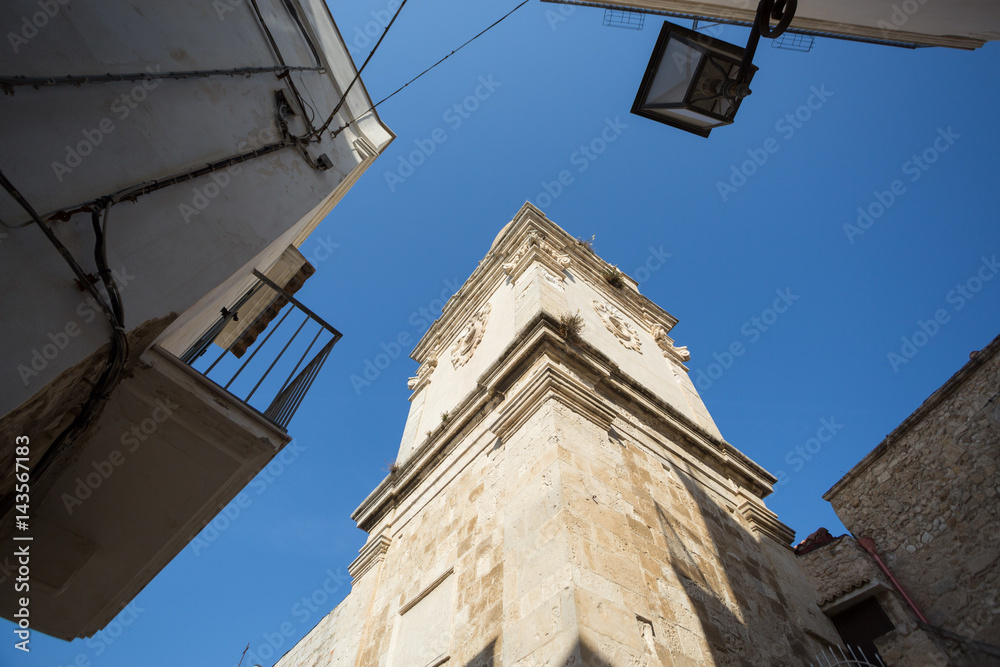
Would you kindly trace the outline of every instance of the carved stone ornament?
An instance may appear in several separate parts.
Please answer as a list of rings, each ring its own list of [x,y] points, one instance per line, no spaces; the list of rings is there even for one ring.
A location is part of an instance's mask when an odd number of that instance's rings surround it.
[[[664,352],[664,356],[669,356],[681,362],[689,361],[691,357],[690,353],[686,347],[675,347],[672,339],[668,336],[666,328],[658,324],[652,327],[650,332],[660,348]]]
[[[491,305],[487,303],[462,329],[452,350],[451,357],[453,367],[457,369],[465,365],[471,358],[483,337],[491,309]]]
[[[548,242],[545,236],[536,230],[530,230],[524,242],[518,249],[502,266],[504,272],[510,276],[512,280],[516,280],[533,260],[538,260],[550,268],[557,274],[561,274],[562,270],[569,266],[571,262],[569,255],[560,252]]]
[[[606,327],[618,340],[624,347],[641,353],[641,342],[635,329],[628,321],[625,315],[611,305],[592,299],[592,305]]]
[[[564,278],[558,277],[549,270],[543,267],[539,269],[540,276],[547,282],[558,290],[565,290]]]
[[[437,358],[432,356],[418,368],[417,375],[408,379],[407,388],[414,391],[430,383],[429,377],[438,364]]]

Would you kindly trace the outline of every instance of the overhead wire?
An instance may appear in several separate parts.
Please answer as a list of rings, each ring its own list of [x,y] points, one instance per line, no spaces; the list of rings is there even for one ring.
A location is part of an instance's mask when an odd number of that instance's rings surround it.
[[[365,111],[332,132],[332,136],[336,136],[345,129],[362,118],[368,113],[372,111],[380,105],[400,92],[421,77],[436,67],[469,44],[474,41],[499,24],[523,6],[529,2],[529,0],[524,0],[493,23],[414,77],[390,94],[378,102],[374,104]],[[325,130],[333,116],[333,114],[321,130]],[[378,43],[375,47],[367,59],[370,59],[378,45]],[[388,25],[386,29],[382,36],[383,38],[388,31]],[[358,74],[360,77],[360,69]],[[364,63],[367,64],[368,60]]]
[[[406,4],[407,0],[403,0],[399,6],[371,51],[362,65],[357,71],[353,79],[343,93],[341,98],[323,125],[311,135],[317,138],[329,127],[336,115],[341,109],[354,85],[359,80],[362,73],[369,63],[392,26]],[[340,129],[334,135],[338,134]]]

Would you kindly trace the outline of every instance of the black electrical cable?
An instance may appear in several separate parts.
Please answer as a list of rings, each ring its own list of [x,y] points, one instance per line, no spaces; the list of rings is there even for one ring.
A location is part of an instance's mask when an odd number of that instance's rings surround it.
[[[29,226],[35,222],[29,219],[29,220],[19,224],[15,225],[10,225],[6,223],[2,220],[0,220],[0,226],[12,230],[23,228]]]
[[[258,5],[257,0],[250,0],[250,3],[262,29],[280,65],[287,67],[286,63],[274,38],[272,33],[266,23]],[[313,130],[312,121],[308,117],[305,110],[306,106],[290,73],[286,71],[284,75],[279,75],[279,79],[287,77],[287,79],[290,90],[302,109],[308,129],[311,135]],[[308,36],[304,34],[306,41],[309,42]]]
[[[92,295],[107,317],[112,327],[111,349],[103,370],[77,415],[69,425],[59,434],[34,467],[34,478],[40,482],[45,473],[70,445],[86,430],[110,396],[119,381],[128,357],[128,342],[124,327],[124,309],[113,275],[108,266],[106,252],[106,225],[111,202],[104,202],[104,224],[102,228],[99,209],[92,210],[92,223],[96,235],[94,252],[99,274],[108,294],[109,306],[85,272],[66,247],[48,227],[28,201],[0,170],[0,183],[15,200],[30,216],[60,253],[83,285]],[[5,497],[3,505],[8,505]]]
[[[285,136],[282,140],[247,152],[222,159],[185,172],[143,182],[120,189],[110,194],[105,195],[47,214],[46,219],[66,220],[79,212],[88,212],[105,201],[133,201],[139,197],[167,187],[191,180],[280,150],[302,144],[298,137]]]
[[[332,136],[336,136],[345,129],[365,116],[368,112],[372,111],[380,105],[400,92],[409,85],[430,71],[453,55],[500,23],[523,6],[530,0],[524,0],[492,24],[426,69],[389,95],[373,105],[367,110],[354,119],[345,124],[332,132]],[[329,123],[329,119],[327,123],[321,130],[325,129]]]
[[[90,213],[95,235],[94,255],[98,271],[107,292],[116,321],[113,327],[109,356],[100,376],[92,385],[90,393],[74,419],[56,438],[34,467],[34,477],[40,481],[47,471],[86,430],[99,415],[103,407],[120,381],[128,358],[128,341],[124,326],[124,311],[121,297],[107,262],[106,249],[106,225],[111,203],[107,202],[104,209],[104,225],[101,224],[101,212],[96,209]]]
[[[94,253],[100,275],[107,291],[117,322],[113,327],[109,356],[99,378],[93,383],[88,397],[71,423],[57,435],[53,442],[34,466],[33,477],[40,482],[51,467],[76,441],[89,427],[99,415],[103,407],[120,381],[128,358],[128,341],[124,326],[124,313],[122,301],[106,259],[106,234],[100,222],[100,212],[95,209],[91,215],[96,237]],[[107,203],[104,213],[106,223],[111,204]]]
[[[290,14],[297,25],[304,39],[312,54],[317,65],[322,66],[323,62],[318,50],[315,45],[293,4],[290,0],[284,0],[284,4],[286,11]]]
[[[351,90],[372,58],[408,0],[403,0],[388,24],[364,62],[357,72],[354,78],[344,92],[340,100],[322,126],[311,135],[317,138],[328,128],[339,111],[345,102]],[[334,135],[338,134],[341,130],[338,130]]]
[[[27,211],[35,224],[39,227],[61,254],[82,284],[98,302],[110,322],[114,323],[115,319],[113,314],[97,290],[92,284],[88,276],[69,251],[43,221],[37,212],[0,170],[0,183],[22,208]]]

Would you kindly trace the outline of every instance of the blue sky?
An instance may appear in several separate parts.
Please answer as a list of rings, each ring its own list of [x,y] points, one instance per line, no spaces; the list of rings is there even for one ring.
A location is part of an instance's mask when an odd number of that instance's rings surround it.
[[[302,247],[318,269],[300,293],[302,300],[345,334],[288,430],[295,438],[286,453],[166,568],[102,634],[68,643],[34,634],[30,657],[13,650],[10,633],[0,649],[2,665],[87,666],[236,665],[246,644],[269,667],[349,592],[347,569],[365,538],[348,516],[384,476],[387,462],[394,459],[408,407],[406,381],[417,366],[406,356],[445,300],[471,273],[497,233],[527,199],[575,237],[591,238],[598,255],[641,281],[640,291],[680,320],[671,336],[692,351],[691,371],[724,438],[783,480],[766,502],[802,538],[820,526],[844,531],[821,495],[1000,330],[1000,233],[995,206],[1000,138],[995,128],[997,44],[972,52],[943,49],[908,50],[823,39],[807,54],[772,49],[764,39],[755,60],[760,69],[735,124],[704,139],[628,114],[661,22],[650,16],[642,32],[602,27],[603,11],[533,2],[378,109],[398,138]],[[514,6],[514,0],[409,2],[364,75],[371,97],[378,100]],[[358,63],[368,54],[358,32],[388,8],[385,0],[358,0],[332,9]],[[350,381],[383,351],[395,357],[367,386]],[[743,45],[748,30],[725,27],[720,38]],[[573,179],[559,191],[553,184],[565,169]],[[770,312],[779,298],[785,313]]]

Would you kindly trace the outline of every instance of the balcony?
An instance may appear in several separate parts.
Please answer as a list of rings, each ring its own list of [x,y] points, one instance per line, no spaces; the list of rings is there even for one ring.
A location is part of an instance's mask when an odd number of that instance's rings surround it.
[[[31,625],[35,629],[63,639],[91,636],[106,625],[260,472],[291,439],[285,430],[341,334],[265,275],[255,272],[257,283],[222,313],[218,322],[180,358],[156,345],[145,350],[130,376],[117,387],[96,422],[52,466],[44,481],[33,482],[29,530],[18,535],[31,535]],[[1,596],[0,613],[13,620],[14,596]],[[0,532],[0,540],[12,545],[12,517],[8,515]],[[0,575],[12,576],[11,563],[4,563]],[[32,447],[42,448],[45,442],[32,438]]]
[[[255,407],[262,415],[281,429],[285,429],[336,343],[343,335],[298,301],[286,290],[258,271],[253,272],[259,281],[231,307],[223,309],[221,318],[181,357],[182,361],[203,369],[204,375],[222,385],[223,389],[244,395],[244,402]],[[283,327],[290,314],[297,310],[303,315],[291,336],[278,335],[266,354],[259,355],[277,331],[287,334],[290,327]],[[205,363],[204,358],[213,343],[222,350],[211,363]],[[297,356],[297,361],[287,374],[282,374],[281,363],[293,360]],[[287,310],[273,327],[269,325],[288,302],[295,307]],[[261,397],[267,395],[274,397],[265,405]],[[283,339],[284,343],[277,355],[273,353]],[[295,326],[296,317],[289,324]],[[258,336],[267,331],[262,340]],[[301,348],[307,339],[308,346]],[[310,354],[315,355],[306,363]],[[244,320],[240,324],[240,312]]]

